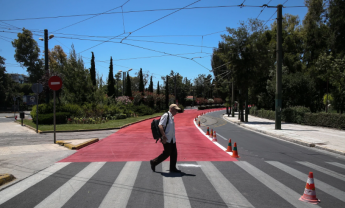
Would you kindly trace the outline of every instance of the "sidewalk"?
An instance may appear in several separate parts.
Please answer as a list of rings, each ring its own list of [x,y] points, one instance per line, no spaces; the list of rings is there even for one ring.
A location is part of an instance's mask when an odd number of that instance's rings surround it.
[[[345,131],[341,130],[334,129],[322,127],[301,125],[297,124],[287,123],[281,122],[281,130],[275,130],[275,121],[271,120],[248,115],[248,122],[240,122],[238,119],[238,115],[235,111],[235,117],[230,117],[226,114],[222,117],[227,121],[237,124],[245,128],[285,140],[307,146],[325,150],[340,154],[345,155]]]

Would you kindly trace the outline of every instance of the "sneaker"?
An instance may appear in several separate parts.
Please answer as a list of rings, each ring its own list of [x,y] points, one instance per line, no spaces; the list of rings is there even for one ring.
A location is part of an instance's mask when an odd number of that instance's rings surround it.
[[[153,160],[150,160],[150,163],[152,171],[155,172],[155,166]]]

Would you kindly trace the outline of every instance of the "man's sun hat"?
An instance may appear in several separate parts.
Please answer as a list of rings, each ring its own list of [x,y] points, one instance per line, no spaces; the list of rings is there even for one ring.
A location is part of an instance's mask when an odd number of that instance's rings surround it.
[[[176,104],[172,104],[168,107],[171,108],[175,108],[177,110],[181,110]]]

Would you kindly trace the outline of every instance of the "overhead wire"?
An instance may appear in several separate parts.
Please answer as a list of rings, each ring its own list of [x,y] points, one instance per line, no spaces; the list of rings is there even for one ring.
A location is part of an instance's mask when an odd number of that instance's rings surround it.
[[[67,28],[80,23],[88,20],[103,14],[105,13],[116,9],[122,7],[130,1],[131,0],[127,0],[125,3],[120,6],[114,8],[106,11],[107,12],[99,13],[93,16],[77,22],[70,25],[64,27],[57,30],[53,31],[53,33],[57,31],[59,31],[63,29]]]
[[[266,7],[267,9],[268,4],[273,0],[271,0],[265,5],[267,6],[263,5],[263,8],[260,12],[256,18],[257,20],[258,18],[265,9]]]

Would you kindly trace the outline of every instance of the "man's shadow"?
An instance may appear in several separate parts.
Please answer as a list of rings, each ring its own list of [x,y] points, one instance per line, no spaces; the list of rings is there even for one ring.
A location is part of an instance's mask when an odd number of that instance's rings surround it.
[[[156,173],[160,173],[162,176],[167,177],[178,177],[189,176],[193,176],[193,177],[197,175],[193,174],[188,174],[183,172],[177,173],[179,172],[164,172],[156,171]]]

